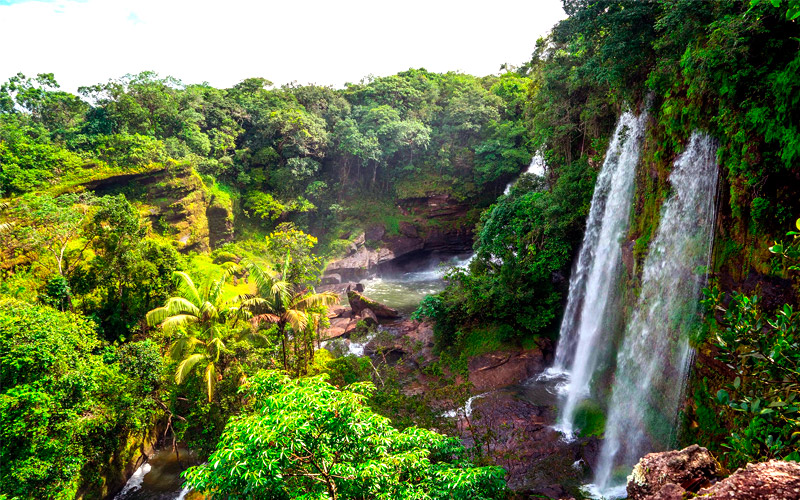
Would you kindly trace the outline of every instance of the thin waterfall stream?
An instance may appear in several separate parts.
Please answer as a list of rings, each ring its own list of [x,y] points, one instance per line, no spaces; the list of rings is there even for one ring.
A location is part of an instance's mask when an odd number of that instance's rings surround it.
[[[570,440],[575,434],[574,422],[577,405],[589,395],[590,383],[597,364],[599,353],[608,336],[609,308],[621,264],[621,241],[628,229],[635,171],[640,155],[647,116],[644,112],[638,118],[631,112],[625,112],[619,119],[597,180],[582,246],[571,278],[567,305],[562,323],[554,366],[546,373],[545,377],[567,376],[566,392],[556,427]]]
[[[716,161],[717,143],[706,134],[694,132],[685,151],[676,159],[670,178],[673,191],[662,208],[659,226],[645,261],[638,300],[626,327],[624,340],[617,354],[617,365],[613,390],[606,420],[605,435],[595,479],[596,489],[605,497],[624,496],[624,477],[644,454],[674,446],[676,423],[691,358],[689,334],[697,319],[700,290],[705,282],[713,236],[718,169]]]

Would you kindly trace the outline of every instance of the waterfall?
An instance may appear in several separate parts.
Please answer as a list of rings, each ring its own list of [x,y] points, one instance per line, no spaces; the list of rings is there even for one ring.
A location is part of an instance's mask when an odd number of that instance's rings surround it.
[[[535,175],[540,177],[544,175],[545,171],[545,162],[543,156],[537,152],[532,158],[530,163],[524,173]],[[513,185],[517,182],[518,178],[513,180],[508,183],[504,190],[504,195],[508,195],[510,192]]]
[[[697,308],[700,290],[705,281],[713,235],[716,188],[717,184],[716,143],[707,135],[694,132],[685,152],[676,159],[669,179],[672,186],[672,193],[662,208],[659,226],[645,261],[639,298],[625,329],[625,336],[617,356],[616,374],[606,423],[605,434],[595,481],[599,491],[612,492],[619,466],[625,468],[625,473],[646,453],[669,447],[675,439],[674,432],[691,354],[688,338],[689,330],[697,319]]]
[[[635,171],[640,155],[647,115],[643,113],[638,117],[627,111],[619,119],[597,180],[581,249],[570,282],[567,305],[561,327],[555,362],[548,375],[567,374],[569,381],[557,426],[569,439],[573,434],[575,411],[578,403],[589,395],[589,387],[603,342],[607,340],[607,308],[617,280],[621,262],[621,241],[628,229]]]

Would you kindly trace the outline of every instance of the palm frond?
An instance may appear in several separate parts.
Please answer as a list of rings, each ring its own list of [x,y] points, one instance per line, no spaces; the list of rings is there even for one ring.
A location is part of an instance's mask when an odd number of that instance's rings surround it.
[[[195,304],[199,305],[202,301],[200,294],[197,288],[189,275],[182,271],[173,271],[173,277],[176,287],[181,295]]]
[[[186,325],[190,323],[196,323],[200,320],[197,316],[182,314],[171,316],[160,323],[162,329],[165,333],[170,334],[174,333],[180,326]]]
[[[260,294],[264,295],[272,289],[272,284],[277,280],[266,269],[254,261],[247,259],[243,259],[244,267],[249,273],[251,278],[253,279]]]
[[[208,345],[209,349],[213,346],[214,350],[214,361],[218,361],[221,352],[225,347],[223,341],[219,337],[215,337],[209,341],[207,345]]]
[[[302,332],[305,328],[307,324],[308,320],[307,315],[302,311],[295,309],[291,309],[286,311],[285,316],[288,322],[296,332]]]
[[[224,272],[220,279],[214,281],[210,283],[209,290],[207,297],[207,300],[215,304],[217,304],[219,300],[222,295],[228,274],[227,272]]]
[[[204,378],[206,382],[207,391],[208,395],[208,401],[211,402],[213,397],[214,389],[216,382],[216,369],[214,363],[209,363],[205,371]]]
[[[175,376],[175,382],[181,385],[196,364],[206,357],[202,354],[196,353],[198,354],[193,354],[184,359],[179,365],[176,371]]]
[[[161,323],[170,316],[169,311],[164,307],[159,307],[149,311],[146,315],[146,319],[148,326],[155,327]]]
[[[333,305],[339,302],[339,295],[333,292],[322,292],[308,295],[301,297],[292,304],[291,308],[304,311],[308,309],[322,305],[327,306]]]
[[[183,297],[171,297],[167,299],[164,307],[170,316],[181,314],[186,314],[196,316],[200,316],[201,312],[197,306],[189,300]]]
[[[253,326],[257,326],[262,323],[268,323],[275,324],[281,321],[280,316],[274,314],[264,313],[266,314],[261,314],[253,316],[250,321]]]
[[[281,280],[273,282],[270,292],[272,296],[276,297],[276,301],[281,308],[283,308],[290,303],[291,293],[291,285],[286,281]]]
[[[183,358],[185,353],[193,347],[199,344],[203,344],[203,342],[194,336],[188,336],[184,335],[177,339],[170,347],[170,357],[175,360]]]

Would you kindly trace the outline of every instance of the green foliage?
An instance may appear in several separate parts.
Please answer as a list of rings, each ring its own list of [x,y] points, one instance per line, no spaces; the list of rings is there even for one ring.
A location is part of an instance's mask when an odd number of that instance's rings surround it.
[[[758,297],[733,293],[727,307],[723,307],[724,296],[716,287],[704,290],[706,297],[704,304],[709,312],[707,321],[714,336],[713,342],[719,350],[718,358],[734,369],[736,376],[728,388],[718,390],[715,403],[729,407],[734,414],[735,428],[725,445],[729,450],[726,457],[732,465],[775,458],[800,459],[800,402],[795,400],[800,391],[800,313],[787,304],[772,315],[765,314],[761,309]],[[790,245],[776,244],[770,250],[790,258],[791,268],[796,270],[798,232],[789,232],[794,238]],[[714,314],[718,311],[724,313],[720,319]]]
[[[189,470],[185,476],[195,489],[209,493],[212,497],[239,498],[384,498],[388,499],[409,498],[500,498],[504,495],[503,470],[495,467],[474,468],[463,460],[464,450],[458,440],[418,428],[409,428],[401,433],[391,426],[388,419],[375,414],[366,405],[367,394],[373,389],[369,384],[354,384],[341,391],[325,382],[324,376],[292,380],[276,372],[261,372],[243,388],[249,401],[249,408],[243,415],[230,420],[219,445],[206,464]]]
[[[594,176],[584,161],[578,161],[564,168],[553,187],[546,190],[541,180],[532,178],[518,182],[509,195],[502,198],[482,215],[475,244],[476,256],[468,271],[456,269],[447,274],[448,286],[440,295],[425,298],[415,316],[436,319],[437,343],[450,346],[464,327],[473,323],[508,325],[508,340],[548,331],[558,314],[562,292],[553,282],[554,274],[567,272],[575,245],[579,242],[580,230],[586,215]]]
[[[93,324],[80,316],[9,299],[0,299],[0,451],[0,493],[11,497],[72,498],[81,485],[94,480],[115,453],[119,440],[150,425],[153,412],[153,401],[148,397],[159,381],[161,357],[156,346],[148,342],[132,344],[121,352],[120,360],[110,360],[93,353],[99,345]]]
[[[312,283],[318,282],[323,269],[323,260],[312,251],[318,239],[301,231],[290,223],[282,223],[277,226],[275,230],[266,237],[266,245],[268,256],[275,265],[275,271],[281,273],[286,281],[299,284]]]

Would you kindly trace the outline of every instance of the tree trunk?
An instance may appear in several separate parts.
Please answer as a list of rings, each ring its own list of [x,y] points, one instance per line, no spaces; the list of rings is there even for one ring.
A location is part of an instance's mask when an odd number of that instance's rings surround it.
[[[280,324],[279,328],[279,332],[281,337],[282,347],[283,363],[284,369],[288,374],[287,353],[287,334],[285,330],[285,326]]]

